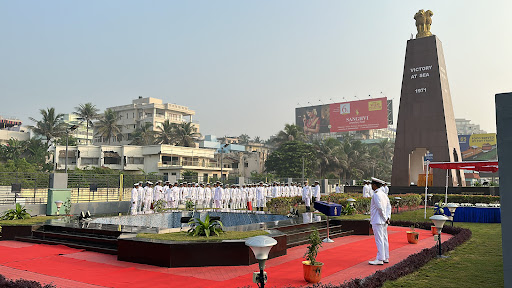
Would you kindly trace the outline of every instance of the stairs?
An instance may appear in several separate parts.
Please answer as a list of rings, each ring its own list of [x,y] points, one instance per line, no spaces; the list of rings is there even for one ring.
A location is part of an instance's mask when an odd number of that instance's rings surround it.
[[[117,239],[122,232],[118,231],[94,229],[89,229],[47,225],[43,225],[38,229],[33,231],[31,236],[15,237],[15,240],[20,241],[40,244],[59,245],[65,245],[72,248],[81,249],[108,254],[117,255]]]
[[[323,239],[327,237],[327,221],[321,221],[319,222],[302,224],[278,227],[276,229],[286,234],[287,238],[287,248],[289,248],[309,243],[309,235],[316,229],[319,233],[320,238]],[[354,231],[352,230],[344,231],[337,221],[330,221],[329,230],[329,238],[335,238],[352,235]]]

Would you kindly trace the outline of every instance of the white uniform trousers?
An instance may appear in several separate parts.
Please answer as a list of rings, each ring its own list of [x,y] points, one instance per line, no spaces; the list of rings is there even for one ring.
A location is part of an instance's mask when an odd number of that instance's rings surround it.
[[[372,228],[374,233],[376,245],[378,250],[376,258],[376,260],[384,261],[389,259],[389,251],[388,234],[387,230],[388,226],[387,224],[372,224]]]
[[[136,215],[138,211],[138,207],[137,203],[133,204],[132,202],[131,208],[131,212],[130,210],[131,215]]]
[[[311,199],[310,198],[306,198],[304,199],[305,205],[305,206],[310,207],[311,205]]]

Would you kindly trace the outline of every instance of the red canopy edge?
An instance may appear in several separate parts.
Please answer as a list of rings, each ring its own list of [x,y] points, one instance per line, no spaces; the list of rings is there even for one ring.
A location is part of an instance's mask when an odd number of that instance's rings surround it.
[[[469,170],[487,172],[497,172],[499,169],[498,165],[498,161],[468,161],[466,162],[430,162],[428,167],[443,169],[450,169]]]

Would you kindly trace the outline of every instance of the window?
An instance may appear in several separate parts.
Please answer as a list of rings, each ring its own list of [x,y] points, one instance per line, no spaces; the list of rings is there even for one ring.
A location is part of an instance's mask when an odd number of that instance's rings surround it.
[[[171,174],[172,176],[176,176],[176,172],[172,172]]]
[[[117,152],[111,151],[104,151],[104,164],[117,164],[117,165],[121,164],[121,158]]]
[[[249,167],[249,163],[245,162],[244,165],[244,167],[247,167],[245,168]]]
[[[127,160],[127,164],[144,164],[144,157],[128,157]]]
[[[99,159],[97,158],[83,158],[82,156],[81,161],[81,165],[86,166],[98,166],[99,164]]]
[[[232,168],[237,169],[238,169],[238,163],[232,163]]]

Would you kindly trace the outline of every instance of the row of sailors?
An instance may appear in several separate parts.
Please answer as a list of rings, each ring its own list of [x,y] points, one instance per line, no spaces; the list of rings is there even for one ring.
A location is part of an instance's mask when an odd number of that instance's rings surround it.
[[[218,182],[213,185],[200,183],[175,183],[172,186],[168,180],[162,187],[162,181],[158,181],[154,187],[152,182],[148,181],[144,187],[141,183],[135,183],[132,190],[131,207],[131,214],[144,213],[150,213],[152,208],[151,205],[160,200],[164,200],[166,208],[177,208],[188,201],[201,205],[206,208],[219,208],[246,209],[248,205],[255,206],[258,210],[262,210],[266,206],[266,202],[272,198],[279,197],[288,197],[301,196],[303,201],[308,205],[311,201],[312,197],[318,201],[320,198],[320,186],[317,180],[313,186],[308,186],[307,181],[302,185],[294,183],[289,184],[275,183],[268,185],[261,182],[258,184],[236,185],[224,185]]]
[[[369,180],[364,180],[363,191],[363,198],[372,198],[374,194],[374,192],[371,185],[371,181]],[[381,189],[387,196],[389,193],[389,189],[388,185],[391,183],[383,182],[382,186],[380,187],[383,189]]]

